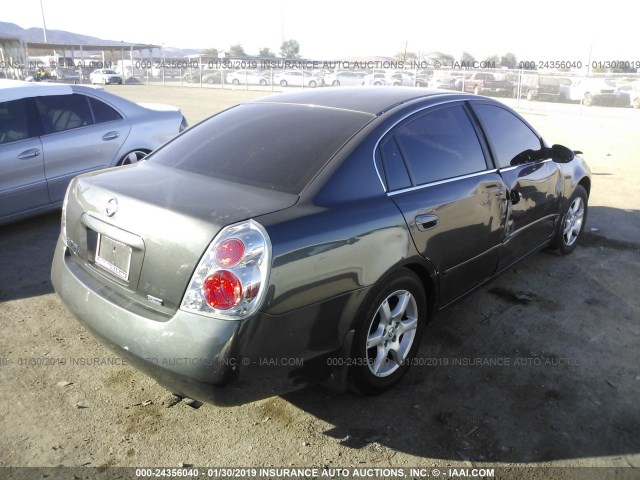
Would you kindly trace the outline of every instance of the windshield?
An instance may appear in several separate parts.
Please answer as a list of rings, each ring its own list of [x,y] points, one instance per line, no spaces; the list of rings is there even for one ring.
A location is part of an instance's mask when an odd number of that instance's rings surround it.
[[[299,194],[304,188],[343,145],[357,132],[372,119],[372,115],[356,112],[304,105],[262,103],[240,105],[216,115],[187,131],[149,157],[149,161],[167,166],[229,181],[290,193]]]

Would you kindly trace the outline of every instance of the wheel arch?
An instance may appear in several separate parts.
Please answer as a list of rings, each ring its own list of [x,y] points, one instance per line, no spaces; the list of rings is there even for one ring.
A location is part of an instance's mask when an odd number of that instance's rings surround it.
[[[578,183],[578,185],[583,187],[586,190],[587,196],[590,196],[591,185],[591,181],[589,177],[585,176]]]

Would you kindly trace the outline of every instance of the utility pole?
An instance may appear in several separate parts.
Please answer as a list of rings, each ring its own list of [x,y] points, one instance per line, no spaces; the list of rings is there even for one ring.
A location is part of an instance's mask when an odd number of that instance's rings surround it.
[[[48,43],[47,36],[47,32],[45,18],[43,7],[42,0],[40,0],[41,11],[43,24],[44,42],[44,43]]]

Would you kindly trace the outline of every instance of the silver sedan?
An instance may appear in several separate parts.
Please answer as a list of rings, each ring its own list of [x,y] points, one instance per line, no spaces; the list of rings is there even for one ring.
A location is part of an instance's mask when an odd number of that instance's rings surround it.
[[[76,175],[90,171],[136,162],[175,136],[187,127],[186,120],[178,108],[166,105],[144,105],[134,103],[100,89],[88,86],[34,83],[0,79],[0,224],[37,214],[60,207],[68,184]]]

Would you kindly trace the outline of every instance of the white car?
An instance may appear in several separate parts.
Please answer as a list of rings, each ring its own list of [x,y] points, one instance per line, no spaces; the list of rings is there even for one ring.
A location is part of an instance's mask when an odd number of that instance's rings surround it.
[[[393,72],[389,72],[386,76],[388,85],[397,86],[414,86],[414,78],[410,75],[404,72],[395,71]]]
[[[233,72],[228,73],[225,79],[226,82],[235,85],[258,85],[265,86],[270,84],[270,80],[268,75],[255,70],[238,70]]]
[[[387,85],[387,77],[385,73],[374,73],[366,75],[364,78],[362,85],[369,86],[373,85],[374,86],[382,86]]]
[[[620,91],[625,94],[629,95],[630,104],[633,108],[640,109],[640,81],[636,81],[620,86]]]
[[[361,72],[345,71],[339,71],[325,76],[325,83],[328,85],[338,86],[343,85],[362,85],[365,80],[365,73]]]
[[[324,84],[323,80],[317,76],[312,74],[311,72],[298,70],[291,70],[289,71],[279,72],[274,75],[274,84],[277,84],[283,87],[292,86],[302,86],[314,88]]]
[[[46,83],[34,83],[12,80],[0,80],[0,224],[61,207],[68,183],[78,174],[136,162],[174,137],[188,126],[186,120],[178,108],[171,105],[137,104],[107,92],[101,87]]]
[[[628,93],[619,89],[613,80],[602,78],[580,78],[578,79],[573,79],[571,85],[564,90],[564,97],[570,101],[581,101],[583,106],[589,106],[598,103],[608,106],[628,106],[630,102]]]
[[[90,75],[90,80],[91,84],[101,84],[105,85],[108,84],[122,84],[123,82],[122,76],[113,70],[109,69],[95,69]]]

